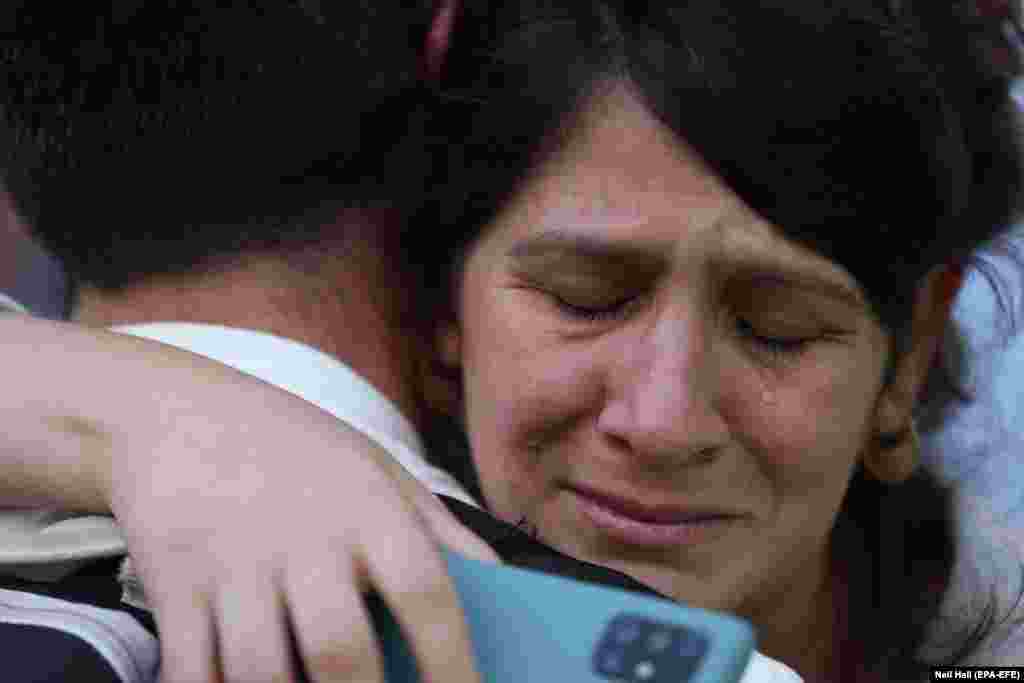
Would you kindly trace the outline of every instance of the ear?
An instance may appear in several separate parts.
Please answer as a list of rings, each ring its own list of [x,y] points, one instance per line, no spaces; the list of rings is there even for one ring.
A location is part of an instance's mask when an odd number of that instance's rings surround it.
[[[435,14],[426,36],[423,49],[424,69],[426,78],[431,81],[435,81],[440,78],[449,47],[452,32],[459,7],[459,0],[438,0],[435,5]]]
[[[446,366],[453,369],[461,367],[461,332],[457,322],[452,321],[446,323],[439,327],[436,336],[436,346],[439,359]]]
[[[462,407],[461,350],[461,335],[457,324],[453,322],[444,324],[438,328],[434,340],[434,346],[428,354],[429,360],[422,365],[422,375],[421,382],[425,401],[431,410],[456,418],[460,418]]]
[[[939,267],[930,272],[918,290],[915,300],[909,344],[897,364],[890,383],[883,387],[876,404],[874,419],[874,436],[864,456],[865,467],[878,479],[888,482],[898,482],[910,477],[917,465],[920,447],[913,421],[913,409],[942,342],[953,304],[962,282],[963,268],[955,265]]]

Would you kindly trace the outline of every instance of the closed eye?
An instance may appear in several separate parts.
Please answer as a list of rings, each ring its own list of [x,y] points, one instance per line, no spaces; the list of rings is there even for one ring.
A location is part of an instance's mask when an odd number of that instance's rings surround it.
[[[634,305],[638,300],[638,296],[631,296],[616,300],[608,304],[594,305],[581,305],[569,302],[557,294],[546,292],[549,297],[561,314],[572,319],[593,322],[607,321],[621,318],[630,313]]]
[[[740,336],[749,340],[763,350],[775,356],[795,356],[805,351],[810,344],[818,340],[820,336],[788,336],[782,337],[759,334],[754,326],[748,320],[737,318],[736,325]]]

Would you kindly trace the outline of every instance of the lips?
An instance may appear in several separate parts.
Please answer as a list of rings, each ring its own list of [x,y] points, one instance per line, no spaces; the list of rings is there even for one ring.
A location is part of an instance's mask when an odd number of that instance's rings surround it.
[[[713,508],[648,505],[629,499],[583,487],[567,487],[576,502],[576,510],[587,523],[608,537],[627,545],[655,547],[677,546],[693,546],[708,543],[728,532],[739,518],[737,514]]]
[[[585,487],[570,486],[574,492],[624,517],[651,524],[677,524],[701,522],[738,516],[721,510],[674,506],[651,506]]]

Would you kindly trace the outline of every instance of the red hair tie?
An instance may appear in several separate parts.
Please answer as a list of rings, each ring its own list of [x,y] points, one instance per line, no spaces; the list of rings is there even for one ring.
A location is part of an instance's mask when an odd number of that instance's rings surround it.
[[[449,48],[451,35],[458,9],[458,0],[440,0],[437,4],[434,18],[426,38],[424,54],[424,65],[427,79],[436,82],[440,78],[444,64],[445,57]]]

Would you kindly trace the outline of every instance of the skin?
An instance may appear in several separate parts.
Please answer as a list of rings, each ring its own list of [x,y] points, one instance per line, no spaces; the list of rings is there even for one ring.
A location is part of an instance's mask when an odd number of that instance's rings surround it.
[[[449,364],[461,366],[464,417],[486,500],[495,514],[512,523],[527,516],[542,540],[575,557],[612,567],[688,604],[733,611],[754,620],[764,652],[793,666],[808,680],[828,679],[833,646],[835,609],[844,596],[829,574],[828,538],[855,466],[862,457],[895,480],[909,473],[906,448],[878,453],[874,436],[905,427],[946,309],[928,295],[922,301],[913,346],[890,386],[881,382],[890,343],[853,277],[837,265],[787,240],[779,229],[763,220],[707,170],[691,150],[651,116],[626,85],[617,84],[591,100],[566,146],[549,159],[469,251],[459,281],[456,322],[441,333],[442,355]],[[705,527],[699,542],[647,547],[616,540],[589,519],[572,488],[581,486],[652,505],[707,506],[735,517]]]

